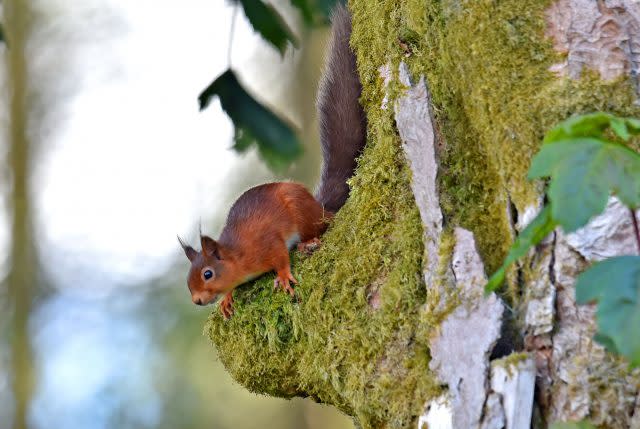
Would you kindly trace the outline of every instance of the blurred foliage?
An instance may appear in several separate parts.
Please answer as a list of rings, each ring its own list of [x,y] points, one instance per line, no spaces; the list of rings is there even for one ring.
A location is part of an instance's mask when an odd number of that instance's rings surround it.
[[[223,108],[235,124],[235,144],[233,148],[240,153],[244,152],[255,143],[263,160],[271,167],[277,169],[284,166],[300,155],[302,148],[290,126],[258,102],[242,87],[233,71],[227,70],[206,88],[199,97],[200,108],[204,109],[208,106],[212,98],[217,95]]]
[[[212,82],[199,96],[200,110],[205,109],[215,95],[219,96],[222,106],[233,122],[236,129],[233,149],[241,153],[255,144],[262,159],[274,170],[281,170],[299,156],[302,151],[302,146],[293,127],[285,120],[281,118],[270,109],[264,106],[248,93],[237,79],[233,71],[230,68]],[[240,4],[247,18],[257,33],[283,55],[289,43],[298,48],[297,39],[280,14],[270,5],[260,0],[234,0],[235,5]],[[291,0],[291,4],[299,10],[306,28],[319,24],[326,24],[333,6],[340,0]]]
[[[335,4],[340,3],[344,4],[345,0],[291,0],[292,5],[299,9],[307,25],[325,24],[329,22],[330,14]]]
[[[103,427],[199,428],[204,427],[255,429],[267,426],[287,429],[352,428],[349,418],[332,409],[314,404],[308,400],[287,401],[253,395],[233,382],[221,363],[211,356],[211,347],[201,335],[202,320],[208,312],[203,309],[197,310],[190,302],[183,277],[184,266],[169,265],[157,278],[145,280],[128,287],[115,286],[110,294],[85,300],[65,300],[53,311],[43,315],[42,310],[47,303],[62,295],[74,295],[73,285],[65,285],[42,300],[32,300],[35,291],[48,281],[39,275],[42,261],[36,260],[32,240],[33,236],[34,200],[41,197],[42,189],[36,185],[26,186],[41,165],[33,159],[42,157],[41,146],[26,145],[29,135],[35,144],[43,140],[41,108],[59,114],[66,100],[57,93],[43,101],[42,93],[60,83],[59,74],[70,74],[72,64],[62,61],[56,55],[56,71],[47,70],[52,79],[27,79],[27,72],[12,72],[9,84],[17,102],[11,124],[18,137],[10,142],[17,156],[10,165],[14,195],[8,194],[8,205],[14,221],[11,248],[13,258],[9,282],[11,311],[2,311],[11,318],[10,339],[12,385],[6,387],[14,392],[10,406],[16,421],[0,418],[0,427]],[[109,351],[104,361],[130,362],[121,367],[126,379],[111,379],[99,390],[92,392],[94,381],[104,369],[101,362],[89,362],[87,375],[75,380],[79,369],[73,366],[91,353],[80,353],[76,360],[63,360],[80,340],[80,333],[90,331],[97,320],[102,320],[112,330],[92,333],[93,344],[99,344]],[[36,57],[45,64],[51,59],[39,57],[43,50],[51,50],[51,45],[44,46],[25,26],[20,26],[25,36],[17,39],[8,18],[5,23],[12,42],[11,65],[22,67]],[[33,25],[43,31],[40,41],[46,36],[46,31],[55,31],[85,39],[82,33],[70,33],[69,26],[44,3],[34,16],[34,21],[47,17],[55,26]],[[299,83],[298,69],[290,75],[291,83],[305,88],[291,96],[295,110],[304,96],[304,108],[312,105],[313,93],[307,90],[315,84],[317,64],[307,65],[313,77]],[[318,164],[318,156],[311,160],[301,161],[315,166],[291,175],[298,180],[312,181],[311,173]],[[56,379],[66,390],[42,394],[45,376]],[[85,292],[92,295],[113,280],[107,272],[99,283],[82,285]],[[231,194],[239,190],[235,180],[255,181],[255,165],[241,179],[231,178],[226,184]],[[59,399],[64,395],[66,405],[75,394],[83,399],[69,408],[59,408]],[[153,343],[152,351],[141,361],[136,361],[142,344]],[[160,404],[159,417],[149,417],[144,414],[157,400]],[[264,114],[260,109],[271,115],[267,108],[253,106],[249,113],[252,119]],[[24,57],[25,48],[20,40],[33,41],[33,56]],[[47,242],[43,253],[59,252],[58,243]],[[48,347],[32,349],[42,336],[49,336]],[[52,326],[61,320],[67,320],[63,332],[54,332]],[[77,322],[77,314],[86,315],[87,326]],[[146,389],[152,389],[151,399],[139,397]],[[136,327],[127,332],[124,322],[124,318]],[[60,417],[73,424],[57,426]],[[68,57],[73,46],[65,46],[64,56]],[[314,121],[303,114],[305,126]],[[238,113],[242,120],[247,120],[247,111]],[[254,124],[241,128],[248,134]],[[122,206],[122,201],[112,200],[113,206]],[[312,60],[320,56],[316,50],[311,54]],[[49,225],[36,225],[49,232]],[[51,363],[45,375],[44,362]],[[128,338],[127,342],[117,342],[117,338]],[[10,2],[4,2],[6,14]],[[21,5],[35,2],[19,1]],[[236,77],[225,73],[227,79]]]
[[[262,38],[271,44],[283,55],[289,42],[297,48],[298,44],[296,38],[282,17],[272,5],[264,3],[262,0],[232,0],[236,4],[240,3],[247,18],[253,27],[255,31],[259,33]],[[298,9],[302,16],[305,26],[309,27],[317,25],[323,25],[328,23],[331,12],[336,3],[344,3],[344,0],[291,0],[291,5]]]
[[[297,47],[298,41],[289,27],[281,16],[271,4],[267,4],[260,0],[234,0],[234,5],[240,3],[248,20],[256,32],[257,32],[268,42],[272,45],[283,55],[286,50],[288,42]]]

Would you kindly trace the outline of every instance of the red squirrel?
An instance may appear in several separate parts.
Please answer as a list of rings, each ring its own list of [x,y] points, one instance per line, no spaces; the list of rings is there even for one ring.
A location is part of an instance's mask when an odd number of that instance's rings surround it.
[[[289,250],[298,243],[311,243],[327,229],[327,222],[346,200],[350,191],[346,182],[353,174],[357,158],[365,144],[366,132],[366,118],[359,101],[361,86],[357,73],[355,56],[349,45],[351,30],[351,18],[346,6],[338,5],[332,13],[332,38],[318,92],[317,104],[323,160],[320,182],[315,197],[301,184],[289,182],[269,183],[254,187],[242,194],[232,206],[219,239],[215,240],[205,235],[200,236],[202,250],[198,252],[178,239],[191,265],[187,281],[193,303],[203,306],[215,302],[218,296],[225,294],[219,308],[226,320],[233,314],[233,290],[238,286],[267,272],[275,271],[277,275],[274,284],[293,296],[294,292],[291,283],[298,284],[290,269]]]

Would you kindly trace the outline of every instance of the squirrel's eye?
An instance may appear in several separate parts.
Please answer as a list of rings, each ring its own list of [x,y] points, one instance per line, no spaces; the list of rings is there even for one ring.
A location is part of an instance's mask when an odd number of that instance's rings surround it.
[[[213,276],[213,272],[210,270],[206,270],[203,274],[203,275],[206,281],[212,278]]]

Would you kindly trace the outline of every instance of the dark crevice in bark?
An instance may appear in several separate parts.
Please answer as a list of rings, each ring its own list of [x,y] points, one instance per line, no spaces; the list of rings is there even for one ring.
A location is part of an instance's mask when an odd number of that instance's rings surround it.
[[[517,208],[513,202],[510,196],[508,196],[508,206],[507,204],[508,209],[509,217],[511,221],[511,226],[514,231],[516,230],[516,225],[518,225],[519,218],[519,214]]]
[[[557,236],[556,231],[552,232],[552,233],[551,254],[549,265],[549,279],[551,284],[555,286],[556,284],[555,261],[556,260],[555,255]]]
[[[501,328],[501,332],[500,336],[491,352],[489,360],[499,359],[507,356],[517,350],[522,350],[522,342],[516,326],[516,318],[513,310],[504,303],[503,322]]]
[[[630,210],[630,214],[632,221],[637,246],[638,250],[639,255],[640,253],[640,229],[638,223],[637,217],[634,209],[632,208],[628,210]]]

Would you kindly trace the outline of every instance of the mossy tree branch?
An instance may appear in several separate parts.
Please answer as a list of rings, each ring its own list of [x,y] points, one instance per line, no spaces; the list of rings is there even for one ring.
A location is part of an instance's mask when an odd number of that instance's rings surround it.
[[[466,231],[477,246],[477,259],[491,273],[500,265],[513,239],[540,210],[542,184],[526,181],[526,171],[545,131],[571,114],[602,110],[625,116],[640,116],[636,81],[640,5],[628,0],[593,2],[579,0],[503,1],[352,0],[353,26],[352,44],[356,51],[369,127],[368,145],[351,184],[353,193],[323,240],[323,247],[310,258],[295,257],[294,270],[300,281],[298,303],[271,291],[270,277],[238,289],[236,314],[228,323],[214,312],[205,330],[217,347],[222,361],[237,381],[254,391],[283,397],[306,396],[335,406],[356,418],[362,427],[412,427],[420,421],[431,424],[435,409],[449,416],[451,424],[462,421],[455,403],[466,394],[438,369],[435,345],[446,333],[446,325],[459,318],[472,338],[488,329],[484,321],[465,325],[483,306],[482,283],[460,274],[460,266],[476,256],[460,258],[460,231]],[[488,361],[493,342],[473,352],[462,346],[452,359],[478,359],[485,391],[464,427],[524,427],[528,416],[513,414],[512,395],[531,395],[535,371],[537,427],[545,427],[553,421],[587,419],[602,427],[629,427],[640,424],[640,376],[591,340],[594,331],[593,308],[575,305],[574,278],[601,252],[624,252],[633,227],[628,216],[617,216],[614,200],[599,222],[568,236],[557,230],[506,276],[508,287],[500,294],[507,308],[497,345]],[[423,77],[428,88],[437,168],[435,187],[443,225],[430,225],[417,209],[411,186],[418,173],[410,170],[400,141],[408,142],[394,106],[411,90],[399,75],[401,61],[417,83]],[[602,46],[615,52],[609,56],[584,44],[602,40]],[[595,37],[585,37],[583,22],[571,19],[587,19]],[[604,234],[616,234],[606,249],[599,248]],[[570,12],[584,5],[592,16]],[[385,80],[380,74],[381,68],[388,70]]]

